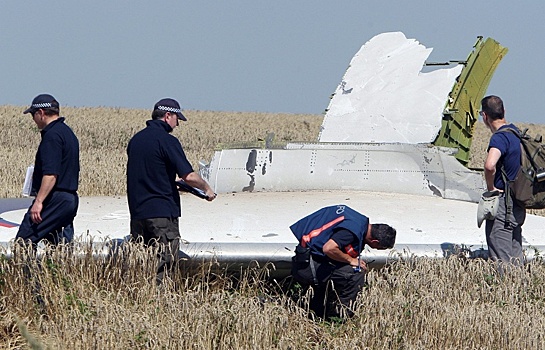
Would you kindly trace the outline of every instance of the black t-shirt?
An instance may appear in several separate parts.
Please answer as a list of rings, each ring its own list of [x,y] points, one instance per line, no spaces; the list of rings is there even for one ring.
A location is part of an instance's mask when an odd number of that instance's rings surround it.
[[[175,218],[181,216],[180,198],[175,181],[177,175],[181,177],[193,172],[193,168],[188,161],[178,139],[170,134],[172,128],[165,122],[161,120],[148,120],[146,128],[134,135],[127,147],[128,160],[127,169],[127,186],[128,202],[131,218],[137,220],[162,217]]]
[[[355,248],[356,250],[359,242],[355,234],[350,231],[346,229],[339,229],[334,231],[333,235],[331,237],[332,240],[336,242],[340,249],[345,253],[347,253],[347,251],[346,247],[351,246]]]
[[[349,254],[348,250],[352,249],[358,253],[359,241],[356,235],[350,231],[346,229],[341,228],[334,231],[330,239],[334,241],[343,252]],[[328,259],[336,265],[344,265],[345,263],[340,262]]]
[[[77,138],[73,132],[64,122],[65,118],[60,117],[49,124],[41,131],[42,139],[38,148],[35,159],[32,188],[33,186],[33,192],[38,192],[44,175],[57,175],[57,179],[53,191],[57,190],[75,192],[78,188],[80,166],[79,159],[79,143]]]

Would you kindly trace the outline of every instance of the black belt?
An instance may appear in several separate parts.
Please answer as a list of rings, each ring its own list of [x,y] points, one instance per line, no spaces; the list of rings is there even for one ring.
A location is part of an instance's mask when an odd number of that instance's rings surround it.
[[[56,188],[55,190],[54,188],[54,192],[63,192],[75,195],[77,195],[77,190],[70,190],[60,189]]]

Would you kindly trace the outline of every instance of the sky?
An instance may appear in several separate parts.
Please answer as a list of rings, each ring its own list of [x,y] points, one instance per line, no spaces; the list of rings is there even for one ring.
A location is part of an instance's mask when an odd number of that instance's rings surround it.
[[[186,110],[241,111],[322,114],[353,56],[366,41],[383,32],[399,31],[434,49],[428,61],[465,60],[478,36],[491,37],[510,50],[497,69],[486,93],[503,97],[508,121],[543,123],[542,111],[538,102],[543,99],[545,48],[543,44],[545,1],[421,1],[351,0],[333,1],[264,1],[260,0],[200,1],[162,0],[151,1],[131,0],[52,0],[48,1],[4,0],[0,6],[0,104],[27,106],[38,93],[51,93],[65,106],[101,106],[151,109],[156,101],[164,97],[174,97]]]

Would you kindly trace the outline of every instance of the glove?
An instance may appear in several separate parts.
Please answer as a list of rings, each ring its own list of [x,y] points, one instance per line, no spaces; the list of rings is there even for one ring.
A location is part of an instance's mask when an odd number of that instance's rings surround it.
[[[477,212],[477,224],[479,228],[480,228],[484,220],[491,220],[495,219],[498,210],[499,204],[499,198],[500,192],[496,190],[497,191],[487,191],[483,193],[479,202]]]

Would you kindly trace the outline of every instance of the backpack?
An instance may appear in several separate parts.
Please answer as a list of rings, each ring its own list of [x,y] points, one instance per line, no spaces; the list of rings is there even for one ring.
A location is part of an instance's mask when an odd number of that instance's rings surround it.
[[[516,135],[521,141],[521,166],[515,179],[508,181],[502,165],[502,175],[505,183],[509,185],[507,189],[513,192],[514,198],[524,207],[528,209],[545,209],[545,144],[542,143],[542,135],[532,138],[527,132],[528,129],[524,129],[521,133],[512,128],[505,128],[498,131],[501,132],[510,132]]]

